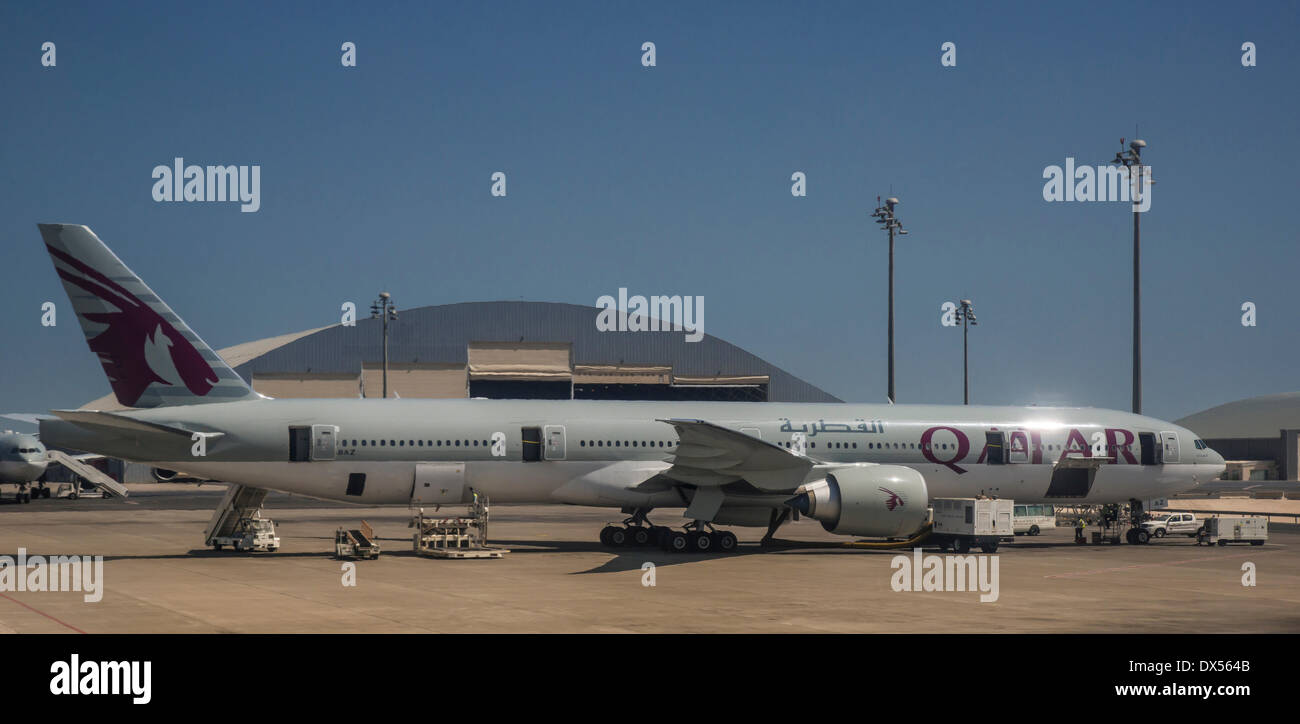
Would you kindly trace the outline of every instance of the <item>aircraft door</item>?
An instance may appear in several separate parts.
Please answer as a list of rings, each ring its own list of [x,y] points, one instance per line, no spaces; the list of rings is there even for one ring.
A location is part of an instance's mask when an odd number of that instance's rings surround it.
[[[465,502],[465,463],[420,463],[416,465],[414,484],[411,499],[411,505],[436,504],[453,504]]]
[[[1140,464],[1145,466],[1161,464],[1162,449],[1158,441],[1155,433],[1147,432],[1138,432],[1140,448]]]
[[[521,450],[522,454],[522,460],[525,462],[536,462],[542,460],[542,430],[538,427],[522,427],[521,432],[522,446]]]
[[[986,432],[986,464],[993,465],[1001,465],[1006,463],[1006,438],[1003,432],[990,430]]]
[[[545,444],[544,455],[546,460],[564,460],[566,456],[565,430],[564,426],[558,425],[547,425],[544,429],[544,438]]]
[[[1180,460],[1179,443],[1177,433],[1173,432],[1162,432],[1161,436],[1163,443],[1163,448],[1162,455],[1164,463],[1176,463]]]
[[[1006,454],[1006,459],[1009,464],[1022,464],[1030,462],[1030,444],[1027,432],[1020,430],[1009,432]]]
[[[311,429],[312,437],[311,459],[315,461],[334,460],[336,453],[336,438],[339,427],[331,425],[312,425]]]
[[[306,426],[290,426],[289,431],[289,462],[305,462],[311,460],[311,428]]]

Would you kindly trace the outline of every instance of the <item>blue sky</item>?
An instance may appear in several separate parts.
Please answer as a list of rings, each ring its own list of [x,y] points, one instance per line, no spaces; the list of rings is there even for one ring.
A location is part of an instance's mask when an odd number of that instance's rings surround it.
[[[87,223],[213,347],[329,324],[348,299],[363,309],[384,288],[404,307],[475,300],[521,299],[593,304],[603,293],[688,294],[706,298],[705,328],[848,401],[881,401],[885,395],[886,241],[868,217],[878,194],[895,193],[907,229],[897,252],[897,381],[899,402],[961,401],[961,332],[938,323],[943,301],[971,298],[981,322],[971,335],[973,401],[1002,404],[1083,404],[1128,409],[1130,395],[1131,215],[1124,204],[1043,202],[1043,168],[1069,157],[1104,164],[1139,126],[1158,183],[1143,221],[1145,412],[1170,419],[1237,398],[1293,390],[1300,345],[1293,290],[1299,259],[1295,226],[1300,15],[1296,3],[1186,4],[762,3],[235,3],[214,5],[5,2],[0,8],[0,303],[0,409],[26,412],[79,405],[108,391],[42,248],[36,222]],[[198,164],[260,164],[262,210],[241,214],[235,204],[155,203],[151,170],[179,156]],[[40,327],[40,304],[60,303],[60,324]],[[342,42],[357,43],[358,67],[339,65]],[[489,195],[494,171],[508,174],[508,197]],[[944,41],[957,43],[957,68],[939,66]],[[792,198],[790,175],[807,173],[808,196]],[[1258,67],[1242,68],[1240,45],[1257,44]],[[57,43],[57,68],[39,64],[44,41]],[[1244,301],[1258,305],[1258,327],[1240,325]],[[657,67],[640,66],[644,41],[657,45]]]

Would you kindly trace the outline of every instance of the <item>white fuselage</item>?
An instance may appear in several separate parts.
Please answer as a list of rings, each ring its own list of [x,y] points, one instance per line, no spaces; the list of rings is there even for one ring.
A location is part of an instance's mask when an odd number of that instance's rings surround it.
[[[11,432],[0,433],[0,484],[24,484],[36,481],[44,474],[47,464],[45,448],[34,435]]]
[[[464,463],[464,484],[497,502],[558,503],[619,507],[683,507],[693,491],[641,485],[670,467],[678,436],[665,419],[698,419],[737,430],[813,459],[824,465],[872,463],[908,466],[922,474],[931,498],[988,494],[1028,503],[1100,503],[1163,498],[1219,476],[1224,461],[1186,429],[1153,418],[1103,409],[973,406],[495,400],[264,400],[130,411],[134,419],[225,433],[212,441],[201,458],[194,455],[188,440],[164,450],[121,435],[109,442],[64,421],[42,432],[44,438],[61,445],[136,460],[194,475],[316,497],[368,504],[411,503],[422,464]],[[1064,486],[1053,480],[1057,468],[1105,458],[1086,486]],[[542,437],[539,460],[525,462],[524,439],[530,429]],[[311,450],[293,452],[293,427],[309,430]],[[364,488],[349,492],[349,479],[364,474]]]

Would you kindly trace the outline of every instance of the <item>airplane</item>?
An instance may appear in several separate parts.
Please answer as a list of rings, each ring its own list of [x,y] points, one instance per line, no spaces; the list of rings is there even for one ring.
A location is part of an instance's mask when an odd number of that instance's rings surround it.
[[[716,526],[767,526],[766,541],[791,517],[810,516],[831,533],[855,537],[907,538],[925,526],[929,498],[993,496],[1029,503],[1086,504],[1126,502],[1140,512],[1142,501],[1166,497],[1215,478],[1225,469],[1224,460],[1191,431],[1153,417],[1096,408],[818,403],[434,399],[272,399],[254,391],[85,225],[41,224],[39,230],[92,350],[98,356],[124,411],[56,410],[40,422],[41,438],[50,444],[149,464],[184,474],[324,499],[364,504],[438,505],[470,502],[479,493],[498,503],[562,503],[620,509],[627,518],[600,531],[607,546],[659,544],[671,552],[732,551],[737,536]],[[684,508],[681,529],[649,523],[649,512]]]
[[[47,468],[47,458],[46,449],[37,436],[7,430],[0,433],[0,485],[17,485],[16,500],[20,503],[31,503],[32,491],[28,488],[34,486],[38,497],[50,497],[49,489],[40,481]]]

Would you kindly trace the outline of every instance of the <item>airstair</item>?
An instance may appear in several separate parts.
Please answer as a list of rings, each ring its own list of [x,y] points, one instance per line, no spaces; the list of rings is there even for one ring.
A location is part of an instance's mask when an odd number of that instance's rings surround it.
[[[47,461],[58,463],[102,491],[109,497],[127,497],[129,492],[127,488],[102,471],[59,450],[47,449]]]
[[[268,490],[261,488],[232,483],[205,530],[205,545],[216,547],[219,540],[232,536],[240,526],[240,521],[258,516]]]

